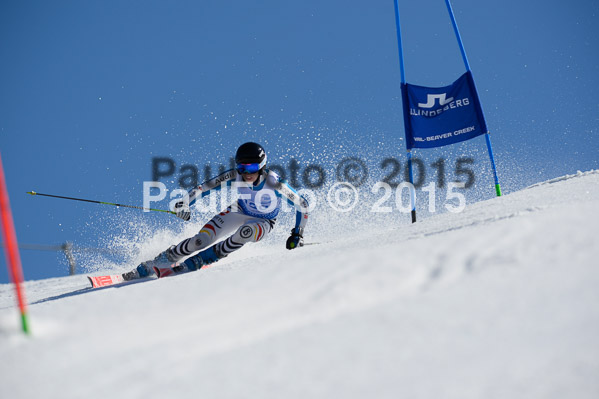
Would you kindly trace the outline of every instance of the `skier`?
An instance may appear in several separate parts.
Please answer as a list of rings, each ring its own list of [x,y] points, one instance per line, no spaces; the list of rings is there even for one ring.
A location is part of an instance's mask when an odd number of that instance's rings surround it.
[[[191,213],[190,208],[198,198],[208,195],[211,191],[220,189],[221,185],[236,186],[240,198],[224,211],[215,216],[203,226],[197,235],[172,246],[158,255],[155,259],[143,262],[133,270],[122,275],[125,281],[154,275],[154,267],[162,267],[169,266],[188,256],[200,251],[186,260],[183,265],[189,270],[197,270],[205,265],[213,263],[239,249],[248,242],[257,242],[264,238],[273,228],[281,207],[281,197],[296,207],[296,222],[286,243],[286,249],[293,249],[303,245],[303,233],[308,217],[308,202],[275,173],[266,168],[267,156],[262,146],[253,142],[247,142],[239,147],[235,156],[236,168],[227,171],[203,183],[198,187],[189,191],[189,198],[175,203],[176,216],[186,221],[190,220]]]

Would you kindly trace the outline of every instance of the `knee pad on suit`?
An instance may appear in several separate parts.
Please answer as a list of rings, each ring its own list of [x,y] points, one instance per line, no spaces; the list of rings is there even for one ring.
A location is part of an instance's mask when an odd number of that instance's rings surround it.
[[[265,228],[261,224],[257,223],[246,223],[239,228],[236,233],[236,239],[244,243],[251,242],[257,242],[261,240],[265,236],[267,232]]]
[[[204,230],[201,230],[197,235],[193,237],[192,241],[192,245],[196,248],[196,250],[210,246],[214,241],[214,236],[210,234]]]

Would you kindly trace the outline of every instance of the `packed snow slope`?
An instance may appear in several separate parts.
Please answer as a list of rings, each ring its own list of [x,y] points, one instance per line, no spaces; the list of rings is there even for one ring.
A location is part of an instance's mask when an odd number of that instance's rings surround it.
[[[556,179],[502,197],[470,205],[461,214],[440,214],[412,225],[380,226],[380,230],[291,251],[281,248],[256,256],[260,244],[253,244],[211,268],[184,275],[92,291],[84,275],[26,282],[32,335],[28,338],[19,333],[18,317],[11,285],[0,285],[0,398],[528,398],[599,398],[599,235],[599,172],[593,171]]]

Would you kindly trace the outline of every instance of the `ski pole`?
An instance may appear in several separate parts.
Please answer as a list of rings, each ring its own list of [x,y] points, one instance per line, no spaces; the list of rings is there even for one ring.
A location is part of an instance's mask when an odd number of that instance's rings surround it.
[[[70,197],[54,195],[48,194],[38,193],[34,191],[31,191],[26,194],[41,196],[56,198],[72,200],[86,202],[101,204],[110,205],[119,207],[123,207],[136,209],[140,209],[146,211],[152,211],[163,212],[173,214],[177,214],[174,211],[158,209],[148,208],[130,205],[126,205],[114,203],[85,199]]]

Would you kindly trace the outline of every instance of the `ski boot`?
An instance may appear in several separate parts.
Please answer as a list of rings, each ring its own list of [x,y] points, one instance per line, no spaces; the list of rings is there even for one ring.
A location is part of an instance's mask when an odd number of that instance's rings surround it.
[[[172,252],[173,245],[165,251],[164,251],[157,256],[152,260],[143,262],[131,271],[123,274],[123,279],[126,281],[142,278],[149,277],[155,274],[154,267],[162,267],[169,266],[177,261],[176,257]]]
[[[218,254],[214,246],[213,246],[189,258],[182,263],[187,267],[187,271],[193,271],[201,269],[203,266],[211,264],[225,257],[227,255]]]
[[[218,256],[212,246],[211,248],[201,252],[196,255],[189,258],[185,261],[181,263],[171,267],[162,268],[158,267],[154,267],[154,271],[158,278],[169,276],[175,274],[180,274],[198,270],[206,265],[214,262],[223,257],[222,256]]]

